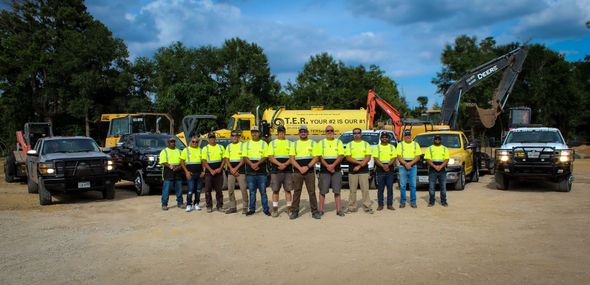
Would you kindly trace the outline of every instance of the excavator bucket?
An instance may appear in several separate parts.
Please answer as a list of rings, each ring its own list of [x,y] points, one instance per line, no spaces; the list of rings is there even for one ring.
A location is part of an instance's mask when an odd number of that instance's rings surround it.
[[[486,109],[478,107],[476,103],[466,103],[467,111],[469,112],[470,120],[477,125],[482,125],[486,128],[492,128],[495,124],[497,118],[500,113],[494,108]]]

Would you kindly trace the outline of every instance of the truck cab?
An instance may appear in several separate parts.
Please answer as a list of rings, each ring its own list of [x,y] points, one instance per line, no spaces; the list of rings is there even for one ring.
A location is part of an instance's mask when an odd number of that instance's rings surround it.
[[[513,129],[509,131],[500,147],[495,151],[496,165],[495,182],[498,189],[506,190],[509,189],[511,181],[517,179],[542,179],[556,183],[558,191],[567,192],[571,191],[573,180],[573,172],[574,150],[568,147],[559,129],[543,127],[524,127]]]

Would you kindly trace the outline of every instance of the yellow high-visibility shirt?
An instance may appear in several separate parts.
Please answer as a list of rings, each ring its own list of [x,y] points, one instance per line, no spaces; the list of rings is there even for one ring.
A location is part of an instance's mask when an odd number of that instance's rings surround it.
[[[172,149],[168,147],[166,147],[160,152],[159,159],[159,163],[162,164],[167,163],[173,166],[176,166],[180,165],[181,153],[181,152],[178,148]]]
[[[450,158],[448,150],[445,146],[442,145],[438,146],[432,145],[426,150],[424,157],[424,159],[428,160],[432,160],[434,162],[442,162]]]
[[[373,148],[373,150],[372,154],[374,158],[378,158],[382,163],[388,163],[392,159],[397,158],[397,152],[396,147],[390,144],[385,145],[381,144],[379,144]]]
[[[364,160],[365,156],[367,155],[371,155],[371,148],[368,142],[364,141],[357,142],[353,140],[347,144],[345,156],[351,156],[353,159],[358,160]]]
[[[409,143],[403,141],[397,144],[397,153],[405,160],[412,160],[417,156],[422,155],[422,152],[420,146],[417,142],[413,141]]]

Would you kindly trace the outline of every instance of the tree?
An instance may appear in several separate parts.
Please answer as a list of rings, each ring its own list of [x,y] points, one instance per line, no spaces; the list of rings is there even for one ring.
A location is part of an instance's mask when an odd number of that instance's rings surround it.
[[[4,38],[0,44],[0,87],[4,92],[2,96],[2,104],[18,104],[21,115],[16,116],[17,125],[21,126],[24,121],[41,119],[52,122],[60,115],[61,123],[80,126],[80,122],[66,118],[83,119],[87,136],[90,132],[89,123],[97,117],[103,105],[96,102],[103,102],[117,95],[125,95],[128,89],[128,83],[121,75],[128,65],[126,47],[121,40],[113,38],[111,32],[101,23],[92,18],[81,0],[45,0],[41,1],[14,1],[10,10],[0,11],[0,32]],[[77,126],[71,130],[79,130]]]

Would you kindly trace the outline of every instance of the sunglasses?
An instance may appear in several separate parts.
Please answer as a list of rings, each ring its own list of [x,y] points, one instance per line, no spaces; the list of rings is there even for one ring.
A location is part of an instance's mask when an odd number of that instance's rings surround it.
[[[240,135],[230,135],[233,137],[240,137]]]
[[[308,131],[304,130],[300,130],[299,133],[308,133]]]
[[[198,141],[196,140],[192,140],[191,143],[198,143]]]
[[[177,142],[173,140],[169,140],[171,141],[168,141],[168,143],[175,143]]]
[[[326,130],[327,133],[332,133],[335,131],[333,130]]]
[[[354,135],[361,134],[361,132],[353,132]]]

